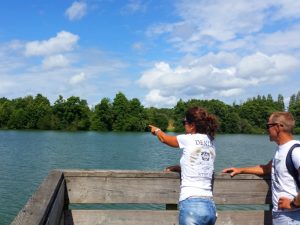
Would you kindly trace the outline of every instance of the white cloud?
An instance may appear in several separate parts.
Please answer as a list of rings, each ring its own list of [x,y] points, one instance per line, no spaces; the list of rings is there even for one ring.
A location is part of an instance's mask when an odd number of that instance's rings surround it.
[[[257,77],[261,77],[262,73],[266,76],[272,75],[273,71],[274,73],[278,72],[274,70],[275,64],[275,62],[269,57],[268,56],[261,53],[255,53],[257,54],[247,56],[242,59],[237,66],[238,72],[238,74],[242,77],[250,77],[252,78]]]
[[[168,23],[153,25],[147,29],[146,33],[149,36],[155,36],[167,34],[169,43],[173,44],[174,47],[182,52],[196,52],[200,49],[208,50],[212,49],[214,50],[220,46],[224,49],[231,50],[236,50],[246,47],[247,50],[251,50],[258,51],[263,49],[256,49],[261,46],[255,44],[263,44],[270,47],[279,47],[279,52],[285,45],[292,46],[299,46],[299,31],[294,32],[288,31],[293,23],[289,23],[285,26],[277,23],[279,19],[291,20],[300,18],[300,5],[299,1],[287,0],[263,0],[265,1],[255,0],[250,1],[244,0],[225,0],[206,1],[204,0],[181,0],[176,3],[176,13],[181,19],[173,23]],[[263,35],[264,43],[253,40],[252,35],[258,36]],[[282,35],[281,30],[283,26],[286,30]],[[267,27],[270,31],[265,33],[264,28]],[[285,34],[289,34],[285,40],[284,39]]]
[[[144,49],[144,44],[141,42],[135,42],[134,44],[133,42],[132,48],[135,50],[140,51]]]
[[[65,14],[68,18],[68,19],[72,21],[81,19],[81,18],[85,16],[87,12],[87,4],[84,2],[79,2],[75,1],[66,11]]]
[[[227,97],[236,96],[240,95],[243,91],[241,88],[233,88],[233,89],[218,91],[216,91],[216,93],[217,95]]]
[[[292,56],[281,54],[272,55],[271,57],[264,54],[258,52],[258,53],[248,56],[244,57],[237,66],[238,74],[242,77],[247,77],[251,76],[251,78],[260,77],[269,77],[281,75],[282,76],[295,71],[300,68],[299,60]]]
[[[1,78],[0,87],[0,93],[1,95],[5,95],[7,93],[12,92],[10,91],[15,90],[16,83],[11,81],[6,78],[6,80],[3,79],[3,77],[0,77]]]
[[[221,65],[222,58],[226,58],[230,55],[229,53],[209,54],[211,56],[206,56],[195,59],[189,64],[183,65],[173,68],[167,62],[162,62],[155,64],[153,68],[144,72],[138,81],[139,86],[148,88],[149,93],[146,97],[147,104],[153,104],[157,100],[159,104],[165,98],[174,100],[197,98],[201,97],[206,99],[239,96],[246,90],[250,88],[282,82],[286,79],[289,74],[294,73],[300,68],[300,62],[294,57],[289,55],[279,54],[269,56],[259,52],[254,54],[239,58],[233,53],[231,59],[225,64]]]
[[[124,14],[140,12],[145,12],[147,8],[147,3],[145,3],[140,0],[129,0],[129,1],[125,7],[123,8],[122,13]]]
[[[146,103],[144,103],[148,106],[161,107],[159,106],[171,107],[175,105],[178,100],[173,96],[165,96],[161,95],[161,94],[160,90],[152,90],[146,95],[145,99]]]
[[[297,19],[295,18],[300,18],[300,3],[299,1],[289,0],[276,0],[273,4],[278,6],[277,10],[279,11],[273,16],[274,18],[272,19],[277,20],[290,18]]]
[[[152,91],[162,97],[172,97],[185,99],[196,98],[224,98],[244,95],[252,91],[262,90],[266,91],[271,90],[271,84],[277,84],[283,89],[283,83],[295,77],[300,68],[299,56],[300,42],[300,27],[298,23],[300,16],[300,2],[291,0],[255,0],[251,1],[243,0],[217,0],[213,1],[197,0],[180,0],[176,4],[176,14],[179,19],[174,22],[166,23],[158,23],[149,27],[145,32],[148,37],[159,37],[165,40],[174,48],[174,52],[183,53],[182,58],[177,61],[177,66],[171,66],[167,60],[156,64],[152,68],[145,71],[141,74],[138,84],[148,89],[150,96],[155,96]],[[148,97],[149,101],[154,99]]]
[[[124,90],[128,87],[117,88],[113,85],[120,85],[119,80],[128,78],[124,76],[127,66],[129,65],[111,53],[106,52],[91,48],[79,48],[74,51],[66,53],[44,54],[41,50],[39,56],[42,56],[42,63],[40,66],[36,59],[31,57],[24,57],[24,51],[26,44],[21,41],[17,42],[0,43],[0,97],[4,96],[8,98],[15,98],[40,93],[46,96],[52,103],[57,99],[58,95],[62,95],[66,98],[74,95],[82,98],[93,104],[98,103],[102,97],[113,97],[117,90]]]
[[[43,61],[42,64],[45,69],[49,69],[53,68],[64,67],[68,66],[70,62],[69,61],[66,57],[60,54],[56,55],[54,55],[46,57]]]
[[[177,13],[182,19],[181,21],[171,24],[163,24],[149,28],[148,33],[155,34],[170,33],[170,40],[176,47],[185,52],[192,52],[197,50],[198,48],[214,44],[217,42],[226,42],[234,39],[239,35],[251,34],[251,33],[259,31],[263,26],[265,17],[264,11],[269,5],[263,1],[237,1],[231,0],[225,1],[219,0],[215,1],[183,0],[177,3]]]
[[[74,85],[78,84],[82,82],[86,79],[86,77],[85,73],[81,72],[81,73],[76,75],[72,77],[71,76],[70,83],[70,84]]]
[[[79,36],[66,31],[62,31],[58,33],[57,32],[57,36],[49,39],[50,40],[28,42],[25,46],[25,55],[28,56],[45,56],[66,52],[73,50],[76,44],[79,39]]]
[[[151,37],[153,36],[160,35],[166,33],[173,32],[171,31],[176,30],[173,28],[177,25],[176,24],[172,24],[160,23],[161,24],[156,24],[149,27],[146,31],[146,35]]]
[[[259,35],[257,38],[257,44],[259,48],[266,51],[271,53],[278,52],[290,52],[296,49],[300,49],[300,40],[299,36],[300,32],[300,25],[296,25],[298,26],[286,27],[285,29],[281,30],[271,33]]]

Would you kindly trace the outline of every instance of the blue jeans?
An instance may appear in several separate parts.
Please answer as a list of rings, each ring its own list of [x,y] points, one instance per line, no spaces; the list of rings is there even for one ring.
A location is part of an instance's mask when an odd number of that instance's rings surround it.
[[[300,210],[296,210],[298,211],[287,212],[289,211],[283,212],[273,212],[273,216],[272,214],[273,220],[272,218],[273,225],[300,225]]]
[[[216,216],[216,209],[215,204],[213,200],[209,198],[204,198],[198,197],[200,198],[189,198],[179,202],[179,225],[214,225],[216,221],[217,217]]]

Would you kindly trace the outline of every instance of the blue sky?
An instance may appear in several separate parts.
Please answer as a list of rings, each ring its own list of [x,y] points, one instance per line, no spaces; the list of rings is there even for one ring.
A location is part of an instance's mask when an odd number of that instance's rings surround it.
[[[242,102],[253,96],[272,94],[275,99],[281,93],[287,102],[292,94],[297,93],[300,89],[300,1],[290,0],[161,0],[53,0],[49,1],[33,0],[22,1],[18,0],[3,0],[0,9],[0,97],[12,98],[23,97],[40,93],[48,98],[52,103],[61,95],[65,98],[76,96],[87,100],[92,107],[106,96],[112,100],[119,91],[123,92],[129,99],[138,98],[144,106],[173,107],[179,99],[218,99],[229,104]]]

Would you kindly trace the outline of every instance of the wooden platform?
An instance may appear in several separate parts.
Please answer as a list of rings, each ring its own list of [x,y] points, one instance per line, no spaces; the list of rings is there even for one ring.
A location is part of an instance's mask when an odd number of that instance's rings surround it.
[[[180,178],[177,173],[167,172],[138,171],[68,170],[57,170],[51,172],[14,220],[11,225],[39,225],[43,224],[56,225],[178,225],[178,211],[176,210],[179,194]],[[268,207],[271,203],[270,182],[270,177],[260,177],[252,175],[239,175],[232,178],[227,174],[215,175],[214,184],[214,200],[218,206],[218,214],[217,225],[271,225],[271,213]],[[158,209],[149,209],[141,207],[133,209],[129,209],[130,204],[158,204]],[[124,206],[118,209],[118,204],[122,204]],[[114,204],[113,209],[110,204]],[[251,209],[249,209],[248,205],[251,205]],[[107,203],[109,207],[105,208]]]

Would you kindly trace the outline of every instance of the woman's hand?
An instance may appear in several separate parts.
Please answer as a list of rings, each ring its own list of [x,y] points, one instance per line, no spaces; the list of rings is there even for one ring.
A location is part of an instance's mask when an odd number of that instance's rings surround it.
[[[176,172],[180,173],[181,171],[181,167],[178,165],[172,165],[174,166],[169,166],[165,168],[164,172]]]
[[[157,135],[157,132],[160,131],[160,128],[156,127],[152,125],[148,125],[152,134],[155,135]]]
[[[291,202],[294,200],[286,197],[280,197],[278,203],[278,208],[281,209],[289,209],[293,208],[291,206]]]

